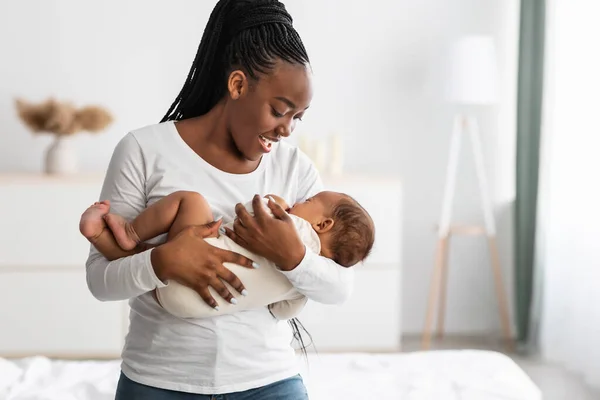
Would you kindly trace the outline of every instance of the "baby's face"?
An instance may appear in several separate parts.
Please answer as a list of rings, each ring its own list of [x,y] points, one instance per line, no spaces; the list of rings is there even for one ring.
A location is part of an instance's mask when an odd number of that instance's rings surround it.
[[[295,215],[313,224],[318,224],[323,218],[330,216],[332,208],[344,197],[341,193],[326,191],[319,193],[303,202],[295,204],[289,211],[290,214]]]

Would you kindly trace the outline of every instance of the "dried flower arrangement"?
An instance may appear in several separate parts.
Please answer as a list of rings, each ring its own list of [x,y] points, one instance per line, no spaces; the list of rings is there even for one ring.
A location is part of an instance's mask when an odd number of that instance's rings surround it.
[[[19,99],[15,100],[17,112],[22,122],[35,134],[51,134],[55,137],[53,143],[47,148],[45,156],[45,172],[49,174],[73,174],[78,172],[78,158],[76,150],[68,138],[82,131],[94,133],[104,130],[113,120],[111,114],[106,110],[98,106],[89,106],[78,109],[68,102],[60,102],[51,98],[39,104],[32,104]]]
[[[111,114],[106,110],[98,106],[89,106],[78,109],[71,104],[66,102],[60,102],[52,98],[38,104],[32,104],[19,99],[15,101],[18,114],[23,123],[34,133],[49,133],[58,136],[66,136],[73,135],[81,131],[85,131],[95,133],[104,130],[113,120]]]

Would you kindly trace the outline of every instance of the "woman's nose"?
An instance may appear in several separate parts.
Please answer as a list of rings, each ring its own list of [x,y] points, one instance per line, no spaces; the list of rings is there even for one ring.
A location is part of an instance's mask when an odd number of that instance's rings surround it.
[[[278,126],[276,130],[276,134],[282,137],[289,137],[293,131],[294,127],[295,124],[293,120],[291,120],[287,123],[283,123]]]

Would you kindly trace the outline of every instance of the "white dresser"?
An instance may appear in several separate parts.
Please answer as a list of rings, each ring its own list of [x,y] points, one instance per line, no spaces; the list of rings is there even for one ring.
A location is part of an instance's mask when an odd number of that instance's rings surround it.
[[[128,309],[126,302],[101,302],[93,298],[86,286],[84,265],[88,252],[88,242],[79,234],[78,225],[80,213],[99,197],[102,180],[99,176],[52,177],[40,175],[14,174],[0,174],[0,305],[0,357],[17,357],[37,354],[73,358],[114,358],[119,356],[127,329]],[[325,178],[327,188],[351,194],[372,214],[376,225],[376,245],[366,265],[356,268],[356,288],[351,300],[341,307],[310,303],[299,318],[311,333],[318,351],[339,351],[398,350],[400,345],[401,321],[400,291],[401,285],[401,189],[398,181],[365,177]]]
[[[92,297],[87,288],[85,276],[85,263],[90,245],[79,233],[78,224],[81,213],[99,197],[102,178],[81,176],[65,178],[53,178],[40,175],[0,175],[0,316],[0,356],[20,356],[36,354],[64,357],[118,357],[123,344],[127,307],[126,302],[101,302]]]

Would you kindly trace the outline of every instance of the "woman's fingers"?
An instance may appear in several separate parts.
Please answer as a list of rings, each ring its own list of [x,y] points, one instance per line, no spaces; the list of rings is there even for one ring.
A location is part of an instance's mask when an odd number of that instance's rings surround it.
[[[287,212],[277,203],[270,196],[267,204],[268,206],[271,210],[274,216],[284,221],[291,219]]]
[[[269,218],[269,216],[264,208],[262,199],[259,195],[255,195],[252,200],[252,204],[255,217],[260,221],[264,220],[265,218]]]
[[[221,263],[227,262],[251,268],[258,268],[258,264],[252,260],[244,256],[234,252],[226,250],[221,249],[217,249],[216,253],[219,257]],[[227,228],[226,229],[226,233],[235,235],[235,233]]]
[[[245,242],[247,240],[244,238],[248,237],[248,230],[246,226],[244,226],[240,219],[236,219],[233,224],[233,232],[238,236],[241,241]],[[227,232],[227,228],[225,228],[226,233]],[[243,244],[239,243],[237,243],[241,245]]]
[[[238,203],[235,207],[235,211],[237,216],[237,220],[241,222],[245,227],[249,227],[254,226],[255,222],[253,218],[246,209],[241,203]]]
[[[222,223],[222,220],[216,220],[218,221],[213,221],[207,224],[199,226],[194,226],[193,229],[195,234],[203,238],[216,235]]]
[[[231,286],[239,293],[245,296],[247,292],[244,286],[238,277],[231,271],[224,266],[220,266],[217,272],[218,277],[229,284]]]
[[[226,301],[232,304],[237,304],[237,301],[226,286],[225,285],[218,277],[214,277],[210,282],[210,286]]]
[[[211,294],[208,288],[208,286],[198,285],[195,289],[196,291],[206,303],[207,304],[211,307],[217,310],[218,310],[218,304],[214,298]]]
[[[237,234],[232,230],[228,228],[224,228],[225,232],[225,235],[235,242],[237,244],[243,247],[242,242],[243,244],[243,242]]]
[[[233,230],[229,229],[230,228],[225,228],[225,234],[237,244],[246,249],[251,250],[248,244],[248,240],[253,239],[253,236],[249,233],[247,228],[241,224],[240,219],[235,219],[233,226]]]

